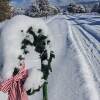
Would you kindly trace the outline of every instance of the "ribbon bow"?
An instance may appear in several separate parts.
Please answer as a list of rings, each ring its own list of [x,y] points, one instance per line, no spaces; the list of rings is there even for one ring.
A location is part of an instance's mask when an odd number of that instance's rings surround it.
[[[23,66],[20,70],[17,75],[13,76],[9,79],[5,81],[0,84],[0,91],[5,92],[3,93],[8,93],[8,100],[28,100],[28,97],[26,92],[24,88],[23,89],[23,85],[25,81],[28,76],[28,70],[25,69],[25,66]]]

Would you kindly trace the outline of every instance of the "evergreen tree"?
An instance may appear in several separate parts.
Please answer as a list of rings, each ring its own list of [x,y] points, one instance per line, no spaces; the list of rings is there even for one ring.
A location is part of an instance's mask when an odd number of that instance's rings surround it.
[[[45,13],[47,13],[49,7],[49,3],[48,0],[36,0],[37,4],[39,8],[40,12]]]
[[[9,1],[11,0],[0,0],[0,21],[2,21],[6,19],[10,18],[10,10]]]
[[[38,6],[36,6],[32,4],[32,6],[31,4],[27,10],[26,8],[25,15],[32,17],[38,17],[39,15],[39,11],[37,7]]]

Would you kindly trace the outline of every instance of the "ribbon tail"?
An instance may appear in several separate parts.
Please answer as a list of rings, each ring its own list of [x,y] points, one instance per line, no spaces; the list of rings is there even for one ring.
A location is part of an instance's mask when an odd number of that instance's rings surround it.
[[[9,91],[8,94],[8,100],[18,100],[16,98],[16,94],[15,89],[13,89]]]
[[[28,100],[28,98],[27,94],[25,90],[24,89],[21,95],[21,100]]]

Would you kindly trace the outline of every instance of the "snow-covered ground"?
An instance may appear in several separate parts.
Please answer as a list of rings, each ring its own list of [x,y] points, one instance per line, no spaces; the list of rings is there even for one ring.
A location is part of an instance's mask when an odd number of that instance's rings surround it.
[[[53,94],[55,94],[53,98],[51,99],[56,100],[56,99],[60,100],[66,100],[68,97],[68,100],[100,100],[99,93],[99,75],[100,57],[100,53],[98,52],[100,49],[99,36],[100,34],[96,31],[95,27],[91,29],[95,31],[95,33],[92,32],[92,34],[89,30],[91,27],[92,26],[88,25],[89,28],[87,32],[79,23],[81,21],[77,20],[77,19],[79,15],[77,17],[75,16],[58,16],[48,23],[51,29],[56,40],[55,41],[56,51],[58,56],[57,59],[59,59],[57,63],[56,61],[54,68],[55,68],[51,78],[53,78],[51,84],[53,83],[53,88],[56,91],[52,90],[51,91],[50,97],[52,97]],[[83,15],[83,18],[88,16],[88,18],[92,16],[93,15]],[[83,32],[79,30],[79,28],[80,26],[83,30]],[[84,26],[88,24],[84,23]],[[76,21],[76,19],[78,23],[77,25]],[[97,35],[95,36],[94,34],[95,34]],[[58,72],[56,71],[57,69],[58,71]],[[57,80],[58,77],[58,82]],[[53,27],[52,25],[53,23]],[[62,59],[61,57],[62,55]]]
[[[49,100],[100,100],[100,32],[99,34],[100,26],[100,17],[97,15],[89,15],[91,14],[85,15],[81,15],[77,14],[79,15],[74,15],[66,16],[60,15],[53,17],[52,17],[45,21],[51,30],[51,34],[53,38],[54,42],[53,44],[55,53],[56,53],[56,57],[53,63],[52,64],[53,72],[50,74],[48,82],[48,92]],[[42,100],[42,91],[41,91],[30,97],[29,96],[29,100]],[[2,100],[7,100],[6,98],[4,99],[4,94],[1,98],[1,95],[0,97]]]

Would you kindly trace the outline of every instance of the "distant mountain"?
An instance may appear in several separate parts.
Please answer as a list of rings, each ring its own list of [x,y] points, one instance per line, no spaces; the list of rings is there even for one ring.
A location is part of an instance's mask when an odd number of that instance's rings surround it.
[[[99,1],[97,0],[49,0],[52,4],[57,5],[69,5],[67,4],[72,3],[85,2],[86,3],[87,2],[91,2],[92,3],[96,1]]]
[[[99,0],[86,0],[88,1],[84,0],[79,0],[75,2],[78,3],[86,3],[84,4],[91,3],[92,4],[93,3],[100,2]]]
[[[57,6],[57,5],[60,6],[68,5],[70,3],[83,2],[88,2],[92,1],[90,2],[98,1],[100,0],[47,0],[52,4],[53,4]],[[18,7],[21,6],[25,6],[26,7],[30,5],[30,3],[35,1],[37,0],[12,0],[11,3],[11,5],[18,6]]]
[[[50,2],[51,3],[55,5],[66,5],[70,3],[70,0],[49,0]]]

